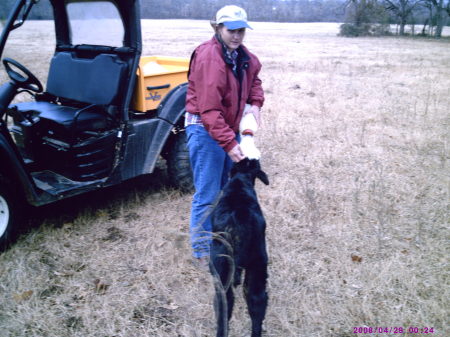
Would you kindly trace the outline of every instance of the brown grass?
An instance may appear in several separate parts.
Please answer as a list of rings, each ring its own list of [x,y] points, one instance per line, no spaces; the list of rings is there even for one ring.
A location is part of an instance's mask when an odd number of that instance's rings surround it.
[[[267,234],[270,258],[269,307],[265,324],[266,336],[333,337],[353,337],[353,327],[434,327],[434,336],[449,336],[449,170],[450,45],[447,40],[384,38],[349,39],[336,37],[337,24],[279,24],[255,23],[254,31],[248,31],[247,44],[260,58],[263,64],[262,78],[267,100],[263,111],[264,125],[257,139],[263,154],[262,163],[272,182],[269,187],[258,184],[257,189],[268,224]],[[214,332],[211,277],[192,268],[187,233],[190,197],[164,187],[164,174],[158,171],[153,177],[140,179],[122,186],[64,202],[35,212],[37,226],[0,258],[0,331],[2,336],[100,337],[167,336],[212,336]],[[143,27],[145,43],[144,54],[189,56],[195,46],[212,35],[207,21],[145,21]],[[15,44],[8,45],[8,53],[31,68],[43,80],[48,66],[40,59],[51,56],[53,45],[41,42],[46,35],[51,42],[51,26],[44,22],[31,22]],[[249,321],[243,300],[238,298],[230,336],[248,335]],[[395,336],[384,333],[367,336]],[[405,333],[396,336],[418,336]]]

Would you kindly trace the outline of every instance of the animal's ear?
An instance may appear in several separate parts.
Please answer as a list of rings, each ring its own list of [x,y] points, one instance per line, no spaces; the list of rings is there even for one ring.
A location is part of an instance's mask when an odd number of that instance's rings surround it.
[[[266,173],[261,170],[258,170],[256,177],[260,179],[265,185],[269,185],[269,181],[267,176]]]

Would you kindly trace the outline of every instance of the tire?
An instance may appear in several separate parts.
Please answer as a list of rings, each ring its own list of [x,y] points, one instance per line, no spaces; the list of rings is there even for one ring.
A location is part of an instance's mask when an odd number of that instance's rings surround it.
[[[169,149],[167,155],[167,169],[169,181],[171,185],[185,193],[189,193],[193,191],[193,178],[189,158],[189,154],[187,144],[186,133],[182,131],[170,136],[172,137]]]
[[[4,251],[17,237],[23,216],[23,210],[21,211],[20,207],[21,203],[18,198],[14,194],[11,185],[0,176],[0,251]]]

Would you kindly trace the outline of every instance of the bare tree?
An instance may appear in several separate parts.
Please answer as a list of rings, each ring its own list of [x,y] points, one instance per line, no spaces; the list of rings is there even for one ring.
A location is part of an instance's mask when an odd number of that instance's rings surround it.
[[[397,17],[399,21],[400,27],[399,35],[405,35],[405,26],[409,17],[413,11],[419,4],[419,0],[385,0],[386,5],[386,9],[390,11]]]
[[[450,15],[449,10],[450,12],[450,0],[447,0],[447,3],[445,4],[444,0],[423,0],[423,6],[429,8],[430,14],[430,26],[435,20],[436,28],[434,34],[435,38],[440,38],[442,35],[442,31],[445,24],[447,20],[448,15]]]
[[[386,10],[382,4],[381,0],[348,0],[345,2],[346,10],[346,23],[340,26],[340,36],[354,36],[377,35],[385,35],[390,34],[388,22],[388,18]]]
[[[433,0],[433,4],[435,5],[436,11],[436,26],[435,37],[440,38],[442,35],[442,31],[446,21],[447,17],[446,8],[444,4],[444,0]]]

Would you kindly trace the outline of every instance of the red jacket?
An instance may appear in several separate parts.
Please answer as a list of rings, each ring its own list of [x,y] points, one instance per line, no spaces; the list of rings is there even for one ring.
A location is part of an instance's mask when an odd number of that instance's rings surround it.
[[[235,139],[241,117],[246,103],[262,107],[264,100],[264,94],[258,74],[261,68],[261,64],[256,56],[248,51],[243,45],[239,49],[237,76],[233,72],[232,66],[225,56],[224,46],[214,36],[212,39],[202,44],[195,50],[191,60],[189,79],[186,101],[186,111],[190,113],[200,115],[203,124],[209,133],[227,153],[237,144]]]

